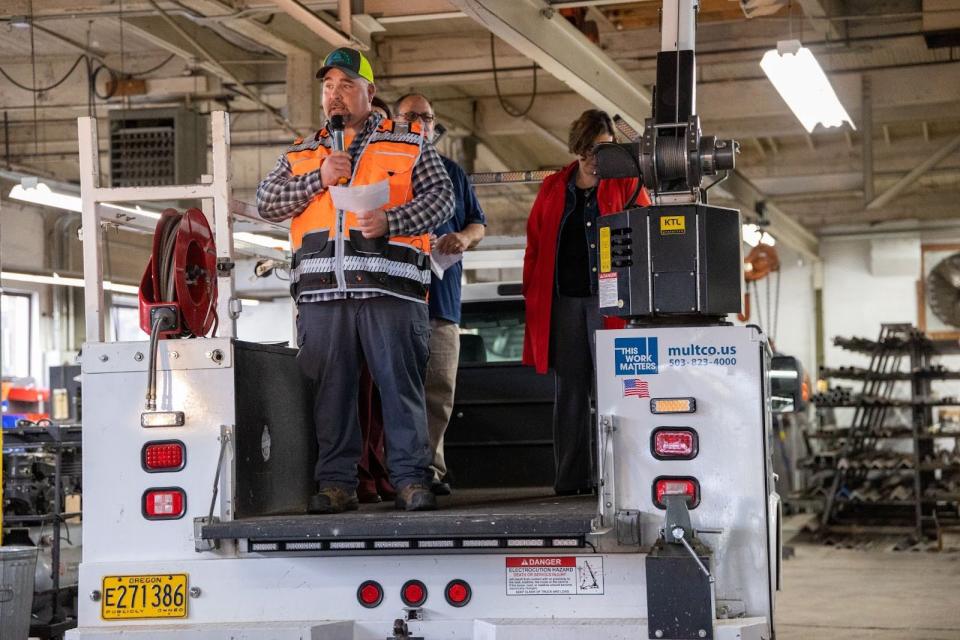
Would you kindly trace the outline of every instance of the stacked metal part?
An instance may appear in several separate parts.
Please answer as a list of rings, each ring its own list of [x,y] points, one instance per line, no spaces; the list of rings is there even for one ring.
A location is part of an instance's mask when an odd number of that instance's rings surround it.
[[[909,324],[886,324],[875,341],[857,337],[836,337],[833,343],[847,350],[870,356],[869,365],[822,368],[820,376],[862,381],[860,390],[837,385],[814,397],[822,423],[834,422],[809,435],[815,452],[802,464],[812,471],[812,491],[822,494],[825,502],[820,529],[825,535],[838,527],[900,524],[918,540],[938,534],[939,527],[951,518],[956,519],[960,502],[960,454],[956,446],[960,440],[960,427],[934,420],[934,408],[960,405],[958,397],[933,391],[933,380],[957,379],[960,374],[930,360],[937,355],[954,352],[956,346],[935,341]],[[852,415],[833,411],[834,407],[853,409]],[[841,425],[838,419],[850,416],[848,425]]]

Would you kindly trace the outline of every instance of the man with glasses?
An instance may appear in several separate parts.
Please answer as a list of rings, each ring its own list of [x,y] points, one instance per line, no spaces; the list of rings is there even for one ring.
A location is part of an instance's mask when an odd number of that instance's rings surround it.
[[[446,269],[442,278],[433,277],[430,287],[429,310],[431,329],[430,350],[425,383],[429,436],[433,454],[432,469],[433,473],[432,490],[436,495],[447,495],[452,491],[445,478],[447,471],[444,458],[443,437],[452,413],[460,346],[459,339],[462,263],[458,261]],[[441,155],[442,162],[453,183],[454,193],[454,216],[433,230],[437,238],[434,248],[435,253],[458,254],[477,245],[484,238],[486,219],[468,177],[462,168],[449,158]],[[425,136],[432,141],[434,135],[436,118],[429,100],[421,94],[412,93],[403,96],[396,101],[394,110],[398,120],[421,123]]]
[[[335,150],[330,121],[313,136],[296,140],[279,159],[275,168],[259,185],[257,195],[259,214],[272,222],[291,218],[291,290],[298,306],[298,363],[316,387],[314,410],[319,453],[315,474],[319,489],[308,506],[312,513],[337,513],[358,508],[357,463],[362,451],[357,412],[361,359],[366,361],[381,392],[388,468],[399,510],[435,510],[437,501],[430,489],[432,452],[429,447],[423,388],[430,330],[426,303],[430,282],[430,232],[449,218],[453,209],[453,186],[435,149],[420,124],[392,121],[370,111],[376,90],[370,63],[359,51],[342,47],[328,55],[317,75],[322,84],[322,107],[327,118],[342,117],[345,151]],[[328,188],[346,183],[352,186],[369,185],[389,181],[389,203],[372,211],[345,211],[336,209]]]

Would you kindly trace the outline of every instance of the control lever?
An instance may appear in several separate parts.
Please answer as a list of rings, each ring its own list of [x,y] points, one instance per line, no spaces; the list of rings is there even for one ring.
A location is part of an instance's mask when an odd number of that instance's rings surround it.
[[[690,545],[685,538],[685,531],[683,527],[675,526],[671,532],[674,539],[680,542],[695,561],[701,571],[708,579],[709,583],[715,583],[715,579],[700,559],[697,554]]]

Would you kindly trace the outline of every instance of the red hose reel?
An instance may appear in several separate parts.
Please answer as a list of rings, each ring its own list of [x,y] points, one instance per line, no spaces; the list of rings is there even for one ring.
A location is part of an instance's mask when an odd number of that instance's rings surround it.
[[[217,297],[217,257],[213,234],[204,214],[199,209],[191,208],[182,214],[174,209],[166,209],[162,214],[155,231],[151,257],[140,283],[139,302],[141,329],[150,334],[154,323],[161,314],[165,319],[158,328],[158,338],[206,336],[217,323],[216,307]],[[176,322],[165,320],[175,316]]]

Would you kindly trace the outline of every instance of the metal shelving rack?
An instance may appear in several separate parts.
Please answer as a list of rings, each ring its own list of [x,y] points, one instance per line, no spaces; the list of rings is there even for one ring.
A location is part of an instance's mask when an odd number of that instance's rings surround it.
[[[39,450],[52,452],[54,457],[53,510],[48,513],[32,515],[5,515],[2,520],[4,527],[20,525],[26,526],[51,524],[52,530],[51,559],[51,608],[49,620],[32,622],[29,636],[39,638],[62,638],[66,631],[76,626],[76,618],[62,609],[61,598],[67,592],[75,599],[77,594],[76,585],[61,588],[60,577],[62,526],[68,519],[80,517],[80,512],[68,513],[64,511],[63,471],[63,455],[66,450],[81,450],[81,429],[80,425],[62,425],[27,427],[3,430],[3,450],[4,454],[19,451]]]
[[[859,394],[836,390],[814,397],[817,408],[854,408],[854,414],[849,427],[816,431],[808,436],[834,447],[833,453],[816,455],[809,466],[816,470],[828,472],[830,479],[821,520],[822,531],[854,525],[869,527],[871,523],[900,520],[919,541],[938,536],[942,518],[958,516],[959,490],[938,490],[938,482],[945,477],[960,476],[960,455],[954,449],[954,460],[935,457],[935,439],[954,439],[960,446],[960,431],[940,432],[932,430],[934,407],[960,406],[960,399],[952,396],[935,397],[932,388],[933,380],[960,380],[960,373],[933,363],[932,359],[939,355],[960,354],[960,343],[949,341],[933,341],[910,324],[883,324],[877,340],[858,338],[835,338],[835,344],[847,350],[870,356],[868,367],[844,367],[821,370],[821,377],[862,381]],[[910,452],[891,452],[878,446],[893,440],[911,442]],[[910,411],[909,426],[889,426],[888,419],[898,411]],[[910,399],[895,397],[893,393],[906,382],[910,385]],[[908,486],[896,479],[905,476],[913,478]],[[877,486],[889,491],[878,496]]]

